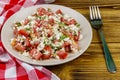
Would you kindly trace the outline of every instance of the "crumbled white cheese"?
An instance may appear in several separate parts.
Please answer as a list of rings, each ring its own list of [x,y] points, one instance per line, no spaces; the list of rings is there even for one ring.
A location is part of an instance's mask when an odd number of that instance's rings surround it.
[[[56,32],[56,34],[55,38],[59,40],[61,35],[63,34],[60,32]]]
[[[34,27],[34,25],[36,22],[37,21],[33,20],[29,23],[31,23],[31,27]]]
[[[69,19],[70,18],[66,13],[64,16],[65,19]]]
[[[46,51],[42,54],[49,54],[51,52],[48,51]]]
[[[34,38],[29,42],[32,44],[33,44],[38,41],[41,41],[36,37]]]
[[[49,16],[49,19],[51,19],[51,18],[55,20],[56,21],[60,22],[60,18],[59,20],[56,16]]]
[[[71,30],[76,31],[78,31],[80,29],[73,24],[69,26]]]
[[[30,53],[25,50],[22,54],[23,55],[29,57],[30,55],[28,54]]]
[[[38,45],[37,49],[41,51],[44,47],[46,45],[42,42]]]
[[[33,16],[28,16],[27,18],[30,20],[34,20],[36,18]]]
[[[17,41],[23,42],[26,38],[25,36],[19,35],[17,37]]]
[[[80,35],[79,38],[80,36],[79,40],[82,40],[83,39],[83,35],[81,33]]]

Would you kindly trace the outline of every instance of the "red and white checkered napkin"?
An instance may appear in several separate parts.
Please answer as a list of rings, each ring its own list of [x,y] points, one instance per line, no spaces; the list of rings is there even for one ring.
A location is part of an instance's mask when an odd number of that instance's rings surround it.
[[[48,70],[41,66],[34,66],[20,61],[13,57],[7,52],[5,50],[2,45],[1,39],[0,41],[0,80],[60,80],[57,76]],[[7,19],[13,14],[22,8],[28,7],[39,3],[44,3],[44,1],[42,0],[0,0],[0,31],[2,27],[2,26]]]

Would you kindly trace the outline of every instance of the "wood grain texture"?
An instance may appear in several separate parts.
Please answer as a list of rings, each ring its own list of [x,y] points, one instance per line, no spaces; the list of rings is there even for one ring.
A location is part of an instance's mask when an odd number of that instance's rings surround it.
[[[106,41],[111,52],[113,58],[115,62],[117,68],[117,72],[114,74],[109,73],[107,70],[105,62],[104,55],[102,48],[102,45],[96,30],[93,29],[93,38],[91,43],[89,47],[85,52],[84,54],[80,56],[76,59],[67,63],[55,66],[45,67],[48,69],[55,73],[55,74],[61,78],[61,80],[120,80],[120,0],[55,0],[57,1],[52,4],[55,4],[67,6],[74,9],[82,14],[89,20],[89,11],[88,6],[93,5],[98,5],[100,6],[100,10],[102,17],[104,26],[102,27]]]
[[[99,5],[101,7],[107,7],[116,8],[120,8],[120,0],[56,0],[56,2],[54,4],[64,5],[69,7],[76,8],[85,8],[92,5]]]

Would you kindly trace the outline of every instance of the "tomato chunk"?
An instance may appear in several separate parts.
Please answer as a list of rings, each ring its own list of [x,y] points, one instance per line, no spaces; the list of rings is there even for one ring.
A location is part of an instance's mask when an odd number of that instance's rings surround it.
[[[63,15],[61,14],[63,14],[61,10],[59,9],[54,13],[59,14]]]
[[[24,25],[27,25],[29,22],[29,20],[27,19],[24,20]]]
[[[21,35],[24,35],[26,37],[29,35],[26,30],[21,29],[21,31],[20,29],[18,33]]]
[[[30,41],[29,37],[28,39],[27,37],[25,40],[25,46],[29,47],[30,45],[31,47]]]
[[[59,56],[60,59],[65,59],[67,57],[68,53],[63,50],[60,50],[55,53]]]
[[[76,20],[75,19],[71,19],[69,22],[69,24],[76,24]]]
[[[22,52],[26,49],[25,48],[22,44],[18,43],[13,47],[17,50]]]
[[[43,53],[42,58],[43,59],[50,59],[51,57],[52,50],[50,46],[48,45],[44,47],[45,51],[47,51],[47,55],[46,53]]]
[[[51,54],[49,52],[48,54],[44,54],[42,55],[42,59],[50,59],[51,58]]]
[[[48,22],[52,27],[54,24],[54,19],[52,18],[48,20]]]
[[[15,39],[18,35],[18,30],[15,26],[14,32],[13,30],[13,33],[15,37]]]
[[[68,21],[66,20],[64,20],[64,21],[66,25],[70,25],[74,24],[74,26],[77,22],[76,23],[75,19],[72,19]]]
[[[47,45],[43,48],[46,50],[51,52],[51,46]]]
[[[46,14],[47,10],[46,12],[46,9],[42,8],[38,8],[37,12],[38,10],[38,15],[42,16],[42,15]]]
[[[71,52],[71,46],[70,48],[71,44],[69,42],[65,41],[64,43],[64,47],[66,52]]]
[[[31,57],[37,60],[39,60],[41,58],[42,54],[41,52],[37,51],[37,49],[33,48],[35,49],[30,50],[30,52],[29,52]]]
[[[37,52],[39,53],[35,54],[34,58],[37,60],[41,59],[42,53],[41,52]]]
[[[74,37],[75,42],[76,41],[79,41],[80,33],[79,31],[77,36],[76,34]]]

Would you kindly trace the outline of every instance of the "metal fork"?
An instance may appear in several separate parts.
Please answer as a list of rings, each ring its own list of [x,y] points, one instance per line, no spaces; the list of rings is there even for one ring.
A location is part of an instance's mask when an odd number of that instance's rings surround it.
[[[103,32],[101,28],[103,24],[102,21],[99,8],[97,7],[99,6],[91,6],[89,7],[90,11],[90,21],[93,28],[97,30],[100,36],[102,42],[104,54],[106,55],[104,55],[105,57],[106,65],[109,72],[114,73],[116,72],[116,67],[110,52],[108,48],[107,44],[105,40]]]

